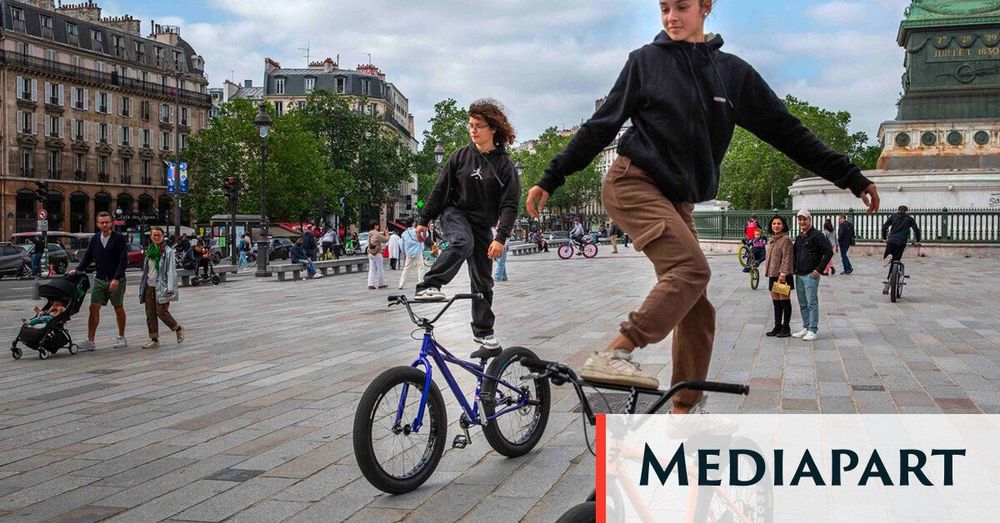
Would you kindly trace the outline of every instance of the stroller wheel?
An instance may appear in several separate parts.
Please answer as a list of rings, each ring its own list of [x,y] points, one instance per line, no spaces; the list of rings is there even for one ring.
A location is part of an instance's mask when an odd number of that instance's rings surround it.
[[[77,344],[73,343],[71,343],[68,349],[70,354],[74,354],[73,355],[77,354],[79,350],[79,346]]]
[[[49,356],[49,352],[44,348],[40,348],[38,352],[39,356],[40,359],[43,360],[47,359]]]
[[[15,360],[19,360],[22,356],[22,352],[21,349],[15,347],[15,348],[12,349],[12,356]]]

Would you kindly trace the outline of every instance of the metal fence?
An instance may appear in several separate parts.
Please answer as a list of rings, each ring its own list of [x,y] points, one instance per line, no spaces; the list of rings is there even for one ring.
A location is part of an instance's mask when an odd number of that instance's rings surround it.
[[[914,218],[922,233],[922,241],[926,243],[967,243],[1000,244],[1000,210],[958,209],[918,209],[907,212]],[[743,238],[746,224],[752,215],[766,228],[771,218],[776,214],[784,215],[792,231],[797,228],[794,210],[745,210],[734,211],[703,211],[694,213],[695,224],[700,238],[736,240]],[[876,241],[881,239],[881,227],[895,211],[884,211],[869,215],[857,209],[837,210],[810,210],[814,226],[821,228],[827,218],[837,227],[839,214],[845,214],[854,225],[858,241]]]

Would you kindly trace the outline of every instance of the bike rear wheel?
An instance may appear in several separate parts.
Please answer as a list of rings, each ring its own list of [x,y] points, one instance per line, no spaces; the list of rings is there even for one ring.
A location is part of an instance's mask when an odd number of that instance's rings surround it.
[[[591,243],[585,245],[583,249],[583,253],[585,258],[594,258],[598,252],[598,248],[596,244]]]
[[[506,413],[487,423],[483,428],[487,441],[499,453],[509,457],[516,457],[526,454],[538,443],[544,432],[549,414],[550,402],[550,387],[547,379],[536,379],[527,381],[521,379],[532,372],[520,364],[520,360],[527,357],[538,358],[531,350],[521,347],[512,347],[505,350],[490,363],[486,374],[521,389],[518,393],[488,377],[483,378],[482,397],[487,399],[483,401],[483,418],[492,416],[498,411],[519,404],[524,394],[531,403],[523,407]]]
[[[906,283],[905,270],[905,266],[901,263],[897,265],[898,269],[898,273],[896,287],[896,295],[897,299],[902,297],[904,288]]]
[[[897,263],[893,263],[891,268],[889,281],[890,299],[891,303],[895,303],[899,297],[900,285],[900,265]]]
[[[363,475],[375,487],[392,495],[413,491],[428,479],[438,464],[444,451],[447,427],[446,412],[443,398],[436,384],[431,381],[427,396],[422,426],[415,430],[413,426],[424,395],[425,372],[411,367],[395,367],[379,375],[366,390],[359,403],[354,420],[353,441],[355,456]]]
[[[568,244],[564,244],[559,247],[557,251],[558,255],[561,259],[569,259],[573,257],[573,249],[572,245]]]
[[[574,506],[570,510],[566,512],[558,519],[556,523],[591,523],[596,522],[596,502],[588,501]]]

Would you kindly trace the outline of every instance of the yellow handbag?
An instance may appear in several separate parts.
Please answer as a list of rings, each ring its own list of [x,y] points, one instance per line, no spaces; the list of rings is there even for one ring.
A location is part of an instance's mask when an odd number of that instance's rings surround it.
[[[791,291],[791,287],[787,283],[783,283],[776,281],[771,288],[771,292],[784,296],[789,296]]]

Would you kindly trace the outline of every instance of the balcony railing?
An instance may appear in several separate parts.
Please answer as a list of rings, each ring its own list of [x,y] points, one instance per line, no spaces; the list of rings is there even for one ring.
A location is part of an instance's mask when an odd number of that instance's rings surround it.
[[[62,178],[62,174],[61,170],[52,170],[48,171],[48,177],[49,179],[58,180]]]
[[[98,176],[98,181],[103,183],[107,183],[109,181],[109,177],[107,173],[99,173]]]
[[[86,181],[87,175],[86,177],[86,172],[78,170],[74,172],[74,180],[77,181]]]
[[[132,179],[131,175],[122,175],[121,178],[121,183],[124,184],[130,184],[132,183]]]
[[[10,65],[37,72],[59,75],[74,80],[100,85],[114,85],[135,92],[147,95],[166,97],[171,99],[178,98],[183,102],[211,106],[211,96],[206,93],[201,93],[185,89],[179,89],[136,79],[124,78],[119,75],[74,66],[67,64],[5,51],[0,51],[0,63]]]

